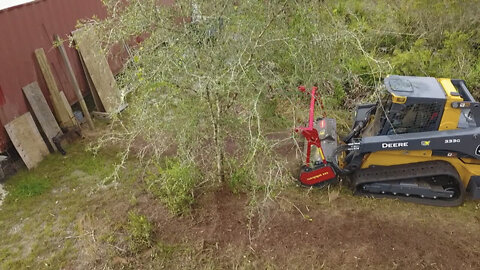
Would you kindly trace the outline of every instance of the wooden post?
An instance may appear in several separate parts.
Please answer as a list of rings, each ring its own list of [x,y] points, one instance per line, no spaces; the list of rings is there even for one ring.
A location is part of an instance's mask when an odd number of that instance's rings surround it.
[[[67,72],[72,83],[79,103],[81,107],[83,113],[86,119],[88,124],[91,129],[94,129],[94,125],[87,107],[82,94],[77,80],[74,73],[70,62],[66,53],[65,49],[63,45],[63,42],[58,35],[55,35],[55,39],[58,45],[57,45],[61,55],[67,68]]]
[[[77,124],[73,121],[76,119],[71,119],[68,115],[67,109],[61,99],[59,90],[49,65],[43,48],[35,49],[35,54],[39,65],[48,88],[54,109],[55,116],[59,123],[62,128],[69,128],[74,126]]]

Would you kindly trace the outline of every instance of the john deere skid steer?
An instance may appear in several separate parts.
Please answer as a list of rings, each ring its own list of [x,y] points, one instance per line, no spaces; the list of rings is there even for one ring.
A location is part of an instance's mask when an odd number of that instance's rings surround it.
[[[359,195],[394,198],[418,203],[441,206],[459,206],[467,196],[480,200],[480,103],[476,102],[463,80],[439,79],[428,77],[390,76],[384,80],[386,97],[375,104],[365,104],[357,106],[351,132],[341,140],[337,138],[335,119],[327,118],[314,119],[314,107],[317,100],[316,87],[312,88],[311,97],[309,126],[297,129],[306,137],[306,161],[300,173],[300,181],[305,185],[313,186],[324,185],[336,180],[338,175],[346,175],[355,193]]]

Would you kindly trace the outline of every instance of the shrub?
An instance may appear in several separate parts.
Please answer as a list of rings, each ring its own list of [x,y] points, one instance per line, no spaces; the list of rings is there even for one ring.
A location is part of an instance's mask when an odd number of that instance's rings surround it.
[[[198,170],[191,162],[182,162],[177,159],[167,159],[164,166],[157,165],[154,170],[150,172],[146,179],[147,189],[160,199],[174,214],[184,214],[188,212],[195,201],[194,198],[194,191],[200,177]]]
[[[130,252],[131,251],[135,253],[152,246],[153,238],[153,226],[149,221],[146,216],[137,213],[131,210],[128,214],[128,220],[126,228],[128,235]]]
[[[251,172],[251,168],[233,166],[234,170],[231,174],[229,178],[227,183],[230,190],[235,194],[241,193],[242,192],[246,192],[252,189],[255,184],[255,177],[253,173]]]

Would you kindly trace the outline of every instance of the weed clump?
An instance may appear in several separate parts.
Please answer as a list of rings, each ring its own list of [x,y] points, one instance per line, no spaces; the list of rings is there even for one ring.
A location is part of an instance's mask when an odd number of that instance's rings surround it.
[[[166,159],[164,166],[157,165],[155,168],[146,179],[147,187],[148,190],[163,202],[172,213],[179,215],[189,212],[195,200],[194,191],[200,177],[199,170],[190,162],[182,162],[177,159]]]
[[[240,193],[247,192],[252,189],[255,184],[255,177],[249,168],[241,167],[239,167],[231,173],[230,177],[228,179],[227,183],[228,187],[232,193],[236,194]]]
[[[147,218],[146,216],[137,213],[131,210],[128,215],[128,222],[126,228],[129,238],[129,247],[131,251],[135,253],[147,248],[151,247],[153,242],[153,226]]]

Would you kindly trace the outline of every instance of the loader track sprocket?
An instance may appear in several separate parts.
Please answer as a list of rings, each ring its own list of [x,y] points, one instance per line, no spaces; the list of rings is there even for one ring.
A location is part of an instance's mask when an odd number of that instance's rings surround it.
[[[405,201],[436,206],[457,206],[463,203],[465,195],[465,189],[455,168],[447,162],[443,161],[431,161],[390,166],[377,166],[359,170],[354,173],[352,177],[352,184],[356,195],[360,195],[381,198],[396,198]]]

